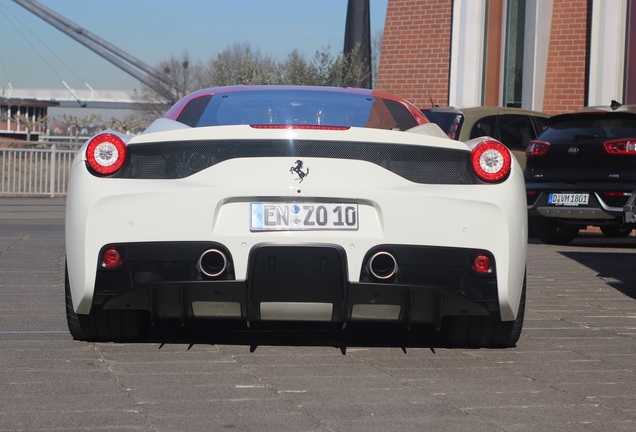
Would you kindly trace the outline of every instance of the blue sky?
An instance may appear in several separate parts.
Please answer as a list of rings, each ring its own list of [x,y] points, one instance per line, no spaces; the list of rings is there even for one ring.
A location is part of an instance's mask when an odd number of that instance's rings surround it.
[[[298,50],[310,61],[315,52],[328,47],[335,53],[343,49],[347,0],[38,0],[41,4],[72,21],[151,66],[172,56],[180,57],[187,50],[193,62],[206,62],[231,45],[246,42],[263,54],[283,61],[294,48]],[[9,81],[14,88],[63,88],[62,79],[72,88],[84,88],[84,81],[96,89],[132,90],[141,86],[138,81],[17,4],[10,0],[0,0],[0,88],[7,88]],[[388,0],[370,0],[371,33],[375,34],[383,29]]]

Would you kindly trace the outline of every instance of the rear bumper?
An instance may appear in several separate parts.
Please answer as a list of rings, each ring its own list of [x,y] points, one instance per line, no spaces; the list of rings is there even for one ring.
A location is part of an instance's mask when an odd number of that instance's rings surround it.
[[[623,216],[623,222],[632,224],[636,223],[636,190],[634,190],[631,195],[627,202],[623,208],[624,213]]]
[[[526,187],[527,191],[528,217],[541,217],[556,218],[577,223],[595,225],[622,223],[624,217],[624,207],[632,191],[616,185],[609,185],[601,189],[596,185],[574,185],[553,184],[545,185],[528,183]],[[558,205],[548,204],[549,196],[553,193],[577,193],[589,195],[589,202],[584,205]],[[606,193],[617,194],[624,189],[623,196],[610,196]]]
[[[261,245],[301,246],[306,245],[336,245],[342,270],[341,297],[333,306],[336,321],[364,315],[379,308],[355,306],[353,285],[373,282],[376,286],[389,283],[366,280],[361,277],[369,253],[383,245],[397,245],[408,253],[398,250],[401,276],[416,275],[390,282],[394,288],[405,284],[417,299],[424,288],[447,293],[447,298],[462,296],[480,304],[495,299],[502,321],[514,320],[519,307],[526,260],[527,226],[523,179],[516,166],[508,179],[500,184],[468,185],[413,184],[377,166],[358,161],[330,159],[311,159],[313,182],[299,185],[289,173],[289,161],[275,158],[259,158],[224,162],[185,179],[173,180],[137,180],[97,178],[86,173],[81,165],[76,166],[67,201],[66,244],[70,291],[76,314],[89,314],[94,304],[108,302],[127,293],[123,289],[153,293],[143,308],[153,312],[163,283],[184,283],[183,296],[204,280],[191,275],[202,249],[211,245],[225,248],[231,259],[232,278],[218,279],[245,286],[230,294],[246,298],[238,302],[242,319],[256,317],[253,295],[261,290],[253,256]],[[279,202],[351,202],[358,206],[359,229],[354,230],[250,231],[250,204],[272,200]],[[470,289],[474,284],[461,278],[453,257],[446,259],[440,251],[486,250],[497,260],[493,278],[497,286],[484,301]],[[110,244],[141,245],[125,252],[124,261],[142,267],[132,273],[112,271],[108,277],[98,266],[101,248]],[[213,314],[217,305],[187,302],[178,316]],[[263,301],[266,316],[274,309],[289,309],[299,302],[292,297]],[[308,285],[310,270],[304,270],[295,276],[285,275],[279,279]],[[406,266],[403,258],[411,255],[411,248],[427,251],[415,266]],[[400,319],[407,319],[414,307],[401,302]],[[187,255],[190,265],[171,265],[183,261]],[[310,298],[300,303],[322,303]],[[237,304],[227,306],[235,311]],[[427,278],[416,278],[423,273]]]
[[[124,257],[123,266],[113,270],[98,269],[93,304],[100,304],[106,309],[148,310],[154,319],[179,319],[183,322],[199,319],[230,319],[246,321],[248,325],[255,321],[318,321],[344,323],[351,321],[388,321],[439,325],[442,317],[458,315],[486,315],[499,310],[497,290],[496,263],[488,251],[456,248],[398,245],[378,245],[367,252],[355,281],[349,279],[346,249],[334,244],[306,244],[302,245],[258,244],[249,253],[247,280],[236,280],[232,256],[224,245],[210,242],[154,242],[107,245],[118,247]],[[227,258],[227,265],[222,274],[210,277],[201,272],[197,264],[202,253],[211,249],[223,251]],[[396,274],[386,278],[374,277],[369,268],[371,257],[380,251],[390,253],[397,263]],[[476,253],[486,253],[492,258],[493,271],[485,275],[477,273],[470,267]]]

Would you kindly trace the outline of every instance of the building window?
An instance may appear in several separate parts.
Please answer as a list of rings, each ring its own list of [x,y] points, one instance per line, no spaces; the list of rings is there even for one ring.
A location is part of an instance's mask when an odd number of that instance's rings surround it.
[[[524,48],[525,15],[526,7],[526,0],[509,0],[507,4],[506,25],[506,34],[504,70],[503,104],[507,107],[521,107]]]

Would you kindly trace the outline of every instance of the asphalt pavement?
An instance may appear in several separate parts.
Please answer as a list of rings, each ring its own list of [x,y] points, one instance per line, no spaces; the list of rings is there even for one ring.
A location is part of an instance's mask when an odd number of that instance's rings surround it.
[[[39,198],[7,197],[0,197],[0,223],[63,223],[65,216],[65,206],[66,200],[64,197],[54,198]]]
[[[440,347],[422,334],[363,327],[363,332],[251,334],[244,332],[174,332],[139,344],[74,342],[66,329],[63,286],[64,250],[64,199],[0,199],[0,431],[352,431],[623,431],[636,431],[636,237],[610,240],[595,232],[584,233],[569,246],[552,246],[530,241],[528,261],[527,313],[523,332],[517,347],[509,349],[469,349]]]

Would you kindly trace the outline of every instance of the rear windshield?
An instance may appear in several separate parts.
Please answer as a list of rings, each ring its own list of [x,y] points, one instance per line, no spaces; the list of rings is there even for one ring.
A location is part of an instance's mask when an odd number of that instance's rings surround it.
[[[553,143],[562,143],[566,144],[605,141],[623,138],[636,138],[636,116],[620,114],[612,115],[597,114],[587,115],[565,116],[561,119],[557,119],[553,118],[550,125],[537,139]]]
[[[195,99],[188,104],[177,120],[193,127],[246,124],[255,125],[278,124],[367,127],[394,130],[404,130],[417,126],[417,122],[405,106],[398,102],[392,100],[357,94],[320,91],[294,90],[273,91],[269,90],[256,91],[231,92]]]

